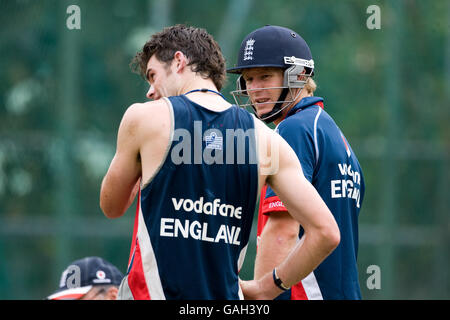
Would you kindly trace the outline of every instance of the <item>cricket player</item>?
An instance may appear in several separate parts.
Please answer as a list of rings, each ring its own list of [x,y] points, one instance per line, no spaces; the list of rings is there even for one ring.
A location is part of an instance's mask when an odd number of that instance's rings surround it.
[[[284,140],[247,111],[227,102],[220,93],[226,75],[224,58],[218,45],[204,29],[180,25],[175,25],[154,34],[135,58],[135,63],[150,85],[147,97],[154,101],[133,104],[126,110],[119,127],[116,152],[101,186],[100,205],[105,215],[110,218],[117,218],[123,215],[138,193],[138,203],[128,270],[119,290],[119,299],[248,299],[273,299],[281,293],[283,286],[291,286],[306,276],[338,245],[340,238],[339,231],[333,216],[313,187],[303,176],[300,164],[294,152]],[[306,238],[302,245],[293,248],[292,254],[277,265],[259,280],[239,281],[238,274],[245,256],[254,212],[261,187],[267,183],[276,190],[295,220],[304,226]]]
[[[108,261],[100,257],[94,256],[89,256],[74,261],[67,266],[61,275],[58,289],[45,299],[52,300],[116,300],[119,286],[123,278],[122,272],[115,266]]]
[[[283,294],[279,299],[360,299],[361,295],[359,286],[357,262],[358,244],[358,218],[364,194],[364,183],[363,174],[357,158],[348,141],[331,117],[325,110],[322,98],[313,96],[316,85],[312,78],[314,74],[314,63],[309,47],[302,37],[294,31],[280,26],[265,26],[252,32],[245,37],[240,48],[237,65],[227,71],[241,75],[237,80],[237,90],[232,92],[238,104],[244,107],[251,106],[259,119],[276,125],[276,130],[292,147],[300,161],[306,179],[311,182],[333,214],[340,230],[341,242],[334,252],[310,274]],[[304,225],[293,219],[289,208],[269,184],[262,189],[258,220],[258,243],[254,277],[259,279],[285,259],[293,247],[304,240],[305,234]],[[296,192],[301,197],[301,190]]]

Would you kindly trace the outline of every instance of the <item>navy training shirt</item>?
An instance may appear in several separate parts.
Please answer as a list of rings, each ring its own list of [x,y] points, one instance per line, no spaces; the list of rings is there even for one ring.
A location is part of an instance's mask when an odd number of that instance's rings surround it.
[[[235,105],[221,112],[213,111],[196,104],[183,95],[166,99],[172,111],[172,136],[165,159],[150,183],[144,186],[140,193],[135,223],[135,233],[127,276],[123,283],[122,296],[137,299],[217,299],[230,300],[243,298],[238,282],[238,273],[244,260],[258,195],[258,171],[255,142],[254,116]]]
[[[364,195],[364,182],[362,170],[356,156],[344,135],[334,121],[323,108],[323,99],[319,97],[306,97],[291,109],[284,120],[279,123],[276,130],[291,146],[299,158],[305,177],[311,182],[331,211],[340,229],[341,239],[339,246],[308,276],[300,283],[279,298],[296,299],[361,299],[357,265],[358,241],[358,218]],[[258,221],[258,236],[260,235],[270,213],[287,211],[283,204],[270,187],[265,187],[262,191]],[[299,237],[303,236],[303,231],[300,227]]]

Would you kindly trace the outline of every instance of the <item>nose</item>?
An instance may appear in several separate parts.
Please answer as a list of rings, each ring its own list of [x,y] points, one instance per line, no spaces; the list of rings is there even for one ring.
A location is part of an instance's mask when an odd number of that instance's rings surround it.
[[[155,92],[154,87],[150,85],[149,89],[146,95],[147,98],[151,100],[154,100]]]
[[[259,97],[265,93],[263,92],[265,92],[261,86],[263,84],[256,82],[258,81],[252,81],[251,83],[247,85],[247,93],[249,97],[253,100]]]
[[[246,88],[250,90],[255,88],[259,88],[256,85],[256,81],[252,80],[254,81],[248,82],[246,82]]]

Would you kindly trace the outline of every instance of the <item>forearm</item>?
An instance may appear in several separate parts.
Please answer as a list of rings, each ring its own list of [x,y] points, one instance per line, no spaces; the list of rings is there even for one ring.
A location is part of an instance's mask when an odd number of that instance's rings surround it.
[[[101,190],[100,195],[100,206],[102,210],[106,217],[111,218],[117,218],[123,215],[124,212],[130,207],[134,200],[140,183],[140,178],[136,181],[130,186],[125,185],[113,174],[107,173],[102,182]]]
[[[109,218],[116,218],[122,215],[123,209],[119,207],[121,201],[115,196],[112,186],[114,182],[110,180],[112,179],[106,174],[102,181],[100,195],[100,206],[105,216]]]
[[[292,249],[295,245],[295,242],[284,243],[278,247],[275,242],[270,242],[269,236],[266,240],[270,243],[261,243],[258,245],[258,249],[255,261],[254,275],[254,279],[259,279],[263,277],[267,272],[272,272],[273,268],[281,264],[283,261],[289,254]]]
[[[283,213],[276,213],[277,216],[271,215],[258,241],[258,247],[255,261],[254,278],[259,279],[263,277],[266,273],[271,272],[273,268],[281,264],[295,246],[298,241],[299,224],[289,216],[287,212]],[[278,217],[283,214],[287,217],[281,219]]]
[[[285,206],[296,220],[302,225],[305,231],[303,236],[304,240],[302,244],[298,244],[285,260],[277,268],[279,277],[286,286],[292,286],[310,273],[336,248],[340,241],[340,234],[338,226],[332,214],[314,187],[302,175],[298,181],[293,180],[290,187],[276,181],[274,188]],[[294,177],[297,173],[291,170],[287,170],[286,175],[282,175],[285,182]]]
[[[287,257],[276,267],[278,276],[283,282],[285,286],[290,287],[300,281],[317,268],[324,259],[334,250],[337,245],[337,243],[332,240],[326,240],[317,233],[311,232],[303,235],[301,242],[297,244]]]
[[[276,266],[277,275],[282,281],[285,286],[290,287],[299,282],[315,269],[335,248],[331,241],[326,244],[324,244],[320,236],[313,235],[311,236],[305,234],[302,238],[296,245],[287,258],[283,260],[280,264]],[[267,272],[258,280],[241,283],[246,299],[273,299],[284,291],[275,285],[273,277],[273,269]]]

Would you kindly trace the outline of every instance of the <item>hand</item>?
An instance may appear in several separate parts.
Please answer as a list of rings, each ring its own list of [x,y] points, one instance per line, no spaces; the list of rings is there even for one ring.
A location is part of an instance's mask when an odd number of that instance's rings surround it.
[[[243,293],[245,301],[246,300],[258,300],[258,293],[260,292],[259,288],[259,284],[257,280],[245,281],[239,279],[239,283]]]
[[[245,300],[271,300],[273,299],[283,292],[283,291],[276,286],[273,281],[271,273],[268,273],[262,278],[258,280],[254,280],[244,281],[239,278],[239,283],[241,287]]]

